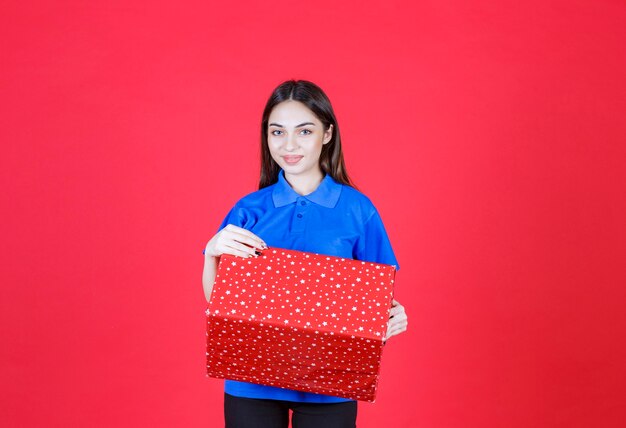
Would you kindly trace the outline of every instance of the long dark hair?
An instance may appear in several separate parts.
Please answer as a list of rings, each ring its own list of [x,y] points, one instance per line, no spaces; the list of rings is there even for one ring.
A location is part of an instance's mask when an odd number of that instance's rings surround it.
[[[329,99],[320,87],[309,81],[303,80],[287,80],[279,85],[272,93],[267,102],[263,112],[261,124],[261,165],[259,190],[277,182],[280,168],[271,156],[268,145],[268,122],[272,109],[281,102],[288,100],[293,100],[301,102],[309,108],[323,124],[324,130],[328,130],[329,126],[333,124],[333,134],[329,142],[322,146],[322,150],[320,155],[319,164],[323,174],[328,174],[338,182],[357,188],[348,176],[344,162],[339,129],[336,118]]]

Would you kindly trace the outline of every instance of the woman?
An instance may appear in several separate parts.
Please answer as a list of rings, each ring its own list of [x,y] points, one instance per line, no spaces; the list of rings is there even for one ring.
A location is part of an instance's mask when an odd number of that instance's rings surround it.
[[[399,268],[379,214],[371,201],[352,184],[345,169],[338,126],[330,101],[317,85],[303,80],[283,82],[274,90],[264,109],[261,127],[261,176],[258,190],[240,199],[225,217],[217,232],[206,245],[203,278],[205,297],[209,301],[220,255],[229,254],[244,257],[254,257],[269,246],[305,251],[394,265]],[[290,408],[293,412],[293,428],[323,427],[328,428],[356,427],[357,402],[349,399],[229,380],[225,380],[224,408],[226,428],[264,427],[271,428],[288,427]],[[394,300],[386,338],[399,334],[407,329],[407,317],[403,306]]]

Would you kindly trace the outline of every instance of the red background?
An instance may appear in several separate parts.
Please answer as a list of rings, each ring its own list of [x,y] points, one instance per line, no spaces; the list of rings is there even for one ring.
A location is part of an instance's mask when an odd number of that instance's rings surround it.
[[[286,78],[304,78],[318,83],[331,98],[340,124],[349,174],[381,211],[399,261],[396,295],[409,314],[409,331],[389,340],[376,404],[360,403],[358,427],[619,427],[625,419],[626,234],[625,221],[626,5],[621,1],[486,1],[280,2],[6,2],[1,11],[0,173],[2,197],[0,397],[2,426],[197,427],[222,425],[222,381],[204,377],[204,298],[201,285],[202,249],[234,202],[257,186],[259,126],[262,107],[272,89]]]

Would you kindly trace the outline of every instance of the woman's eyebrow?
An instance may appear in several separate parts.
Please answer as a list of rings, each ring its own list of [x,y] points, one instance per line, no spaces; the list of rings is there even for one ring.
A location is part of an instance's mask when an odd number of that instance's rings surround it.
[[[306,123],[302,123],[296,126],[295,128],[298,128],[307,125],[311,125],[315,126],[315,124],[311,122],[304,122]],[[284,126],[277,123],[270,123],[269,126],[275,126],[283,128]]]

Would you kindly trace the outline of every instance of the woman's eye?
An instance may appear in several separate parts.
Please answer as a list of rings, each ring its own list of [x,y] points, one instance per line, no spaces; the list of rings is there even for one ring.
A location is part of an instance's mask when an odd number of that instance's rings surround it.
[[[303,129],[302,132],[306,134],[304,135],[307,135],[313,132],[307,129]]]
[[[270,132],[272,133],[270,134],[277,136],[275,135],[280,135],[275,133],[279,132],[278,133],[283,132],[279,130],[274,130]]]

